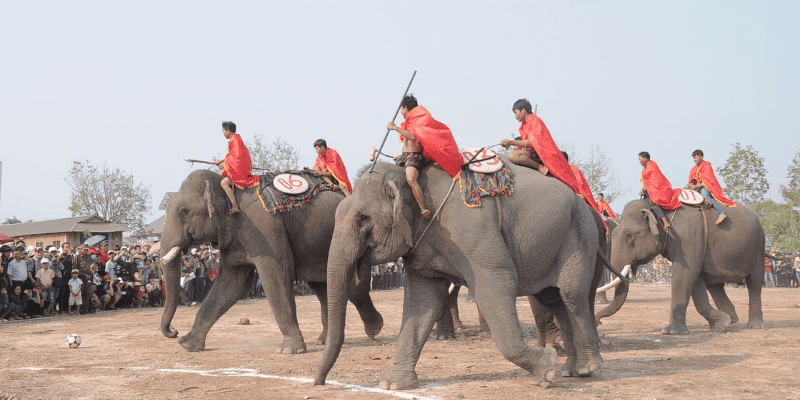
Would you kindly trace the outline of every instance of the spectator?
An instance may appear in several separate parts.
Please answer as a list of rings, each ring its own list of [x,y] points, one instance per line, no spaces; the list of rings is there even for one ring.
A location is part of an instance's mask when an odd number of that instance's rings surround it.
[[[68,281],[68,285],[70,290],[70,294],[68,306],[68,313],[72,315],[72,306],[75,305],[76,307],[76,313],[83,313],[80,311],[80,307],[82,304],[82,295],[83,281],[79,277],[79,270],[74,268],[71,272],[72,278]]]
[[[79,277],[84,286],[81,291],[82,299],[81,298],[82,303],[80,307],[79,313],[86,314],[90,312],[91,304],[91,292],[89,289],[92,282],[92,270],[91,266],[92,258],[88,253],[89,249],[89,245],[83,244],[79,246],[72,268],[77,268],[79,271]]]
[[[100,258],[101,264],[105,267],[111,257],[108,254],[108,247],[107,243],[104,242],[101,248]],[[108,273],[108,270],[105,270],[104,273]]]
[[[63,316],[68,314],[70,294],[70,289],[68,283],[71,276],[70,272],[73,268],[74,255],[71,245],[66,241],[62,246],[60,255],[58,260],[62,263],[63,267],[62,285],[60,291],[60,298],[57,299],[60,312]]]
[[[43,297],[41,292],[42,286],[41,282],[34,282],[34,287],[30,291],[26,291],[26,295],[29,297],[25,307],[21,313],[32,318],[37,318],[42,317],[46,309],[50,307],[50,302]]]
[[[793,267],[795,271],[797,282],[798,280],[798,287],[800,287],[800,255],[796,256],[793,263]]]
[[[32,260],[34,265],[33,276],[41,269],[41,261],[43,257],[43,248],[41,247],[35,247],[33,254],[31,257],[31,261]]]
[[[40,262],[41,268],[36,274],[37,281],[41,283],[40,293],[43,300],[47,301],[48,305],[47,309],[44,310],[44,317],[50,317],[51,309],[55,309],[54,300],[54,292],[52,287],[55,276],[54,271],[49,267],[50,261],[48,258],[42,258]]]
[[[109,309],[114,310],[117,303],[121,297],[121,291],[119,287],[119,282],[121,282],[121,278],[113,280],[109,280],[104,287],[109,298],[109,302],[106,304],[105,308]]]
[[[110,296],[108,293],[108,283],[110,279],[110,275],[104,275],[99,285],[96,285],[94,292],[95,296],[98,298],[99,302],[97,309],[99,311],[104,311],[109,303],[110,301]]]
[[[23,256],[23,249],[19,247],[14,250],[13,258],[8,265],[8,273],[10,277],[12,287],[19,286],[24,288],[24,287],[29,279],[28,264],[28,258]]]
[[[12,249],[10,245],[6,244],[1,246],[0,247],[0,287],[5,287],[7,291],[11,289],[11,280],[8,274],[8,264],[13,259],[12,255],[11,257]]]
[[[133,288],[131,284],[130,278],[127,278],[119,284],[118,287],[120,291],[120,298],[116,306],[118,308],[129,308],[133,307],[134,303],[135,295]]]
[[[113,251],[108,251],[107,256],[108,260],[104,263],[105,269],[105,274],[111,276],[113,275],[116,276],[117,270],[117,265],[114,259],[116,257],[116,253]]]
[[[7,322],[11,317],[12,314],[15,310],[15,303],[10,302],[7,290],[8,289],[4,286],[0,288],[0,321]],[[7,316],[9,319],[6,319]]]
[[[22,312],[26,305],[28,300],[27,295],[22,292],[22,287],[19,285],[15,285],[12,293],[9,294],[9,300],[10,304],[13,304],[13,310],[8,319],[9,321],[20,320],[24,319]]]
[[[141,308],[148,303],[148,296],[146,292],[146,288],[143,284],[139,284],[134,287],[135,293],[135,298],[134,303],[137,308]]]
[[[147,285],[145,287],[148,297],[149,303],[148,305],[152,307],[160,307],[162,303],[161,300],[161,292],[159,289],[158,281],[152,273],[149,277]]]
[[[202,254],[194,257],[195,269],[195,273],[196,277],[194,281],[194,301],[199,303],[203,303],[206,293],[206,282],[205,278],[206,274],[206,268]]]
[[[772,287],[776,287],[772,272],[774,267],[774,262],[772,262],[769,258],[765,258],[765,285],[768,289],[770,282],[772,283]]]
[[[208,271],[208,291],[210,291],[217,276],[219,272],[219,264],[218,257],[219,251],[215,249],[210,255],[210,259],[206,263]]]

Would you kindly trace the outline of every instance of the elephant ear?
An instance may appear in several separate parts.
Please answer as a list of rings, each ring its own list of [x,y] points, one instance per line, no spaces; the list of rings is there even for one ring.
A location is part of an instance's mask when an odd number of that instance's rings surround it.
[[[214,205],[216,198],[214,191],[211,188],[211,183],[206,179],[204,187],[204,192],[203,197],[205,201],[208,213],[209,219],[214,226],[219,226],[219,218],[216,216],[215,211],[216,209]]]
[[[641,209],[642,213],[644,214],[645,220],[648,224],[652,235],[655,237],[659,237],[659,232],[657,224],[657,220],[654,214],[648,209]]]
[[[393,199],[393,214],[392,229],[395,234],[400,234],[409,248],[413,246],[413,243],[411,233],[411,229],[408,222],[404,217],[403,212],[403,197],[401,192],[397,185],[393,180],[389,180],[386,185],[390,188],[390,192]]]

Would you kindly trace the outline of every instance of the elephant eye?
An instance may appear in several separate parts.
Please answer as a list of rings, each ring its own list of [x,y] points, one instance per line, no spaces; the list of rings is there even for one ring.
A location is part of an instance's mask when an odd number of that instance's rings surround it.
[[[357,232],[362,232],[368,223],[370,219],[370,217],[366,214],[360,212],[356,214],[356,219],[355,223]]]

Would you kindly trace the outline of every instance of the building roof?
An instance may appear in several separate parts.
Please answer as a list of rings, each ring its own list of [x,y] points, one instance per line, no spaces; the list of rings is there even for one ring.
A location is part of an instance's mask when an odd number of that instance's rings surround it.
[[[139,237],[143,238],[148,237],[161,237],[164,227],[166,219],[166,215],[164,215],[144,227],[144,229],[132,235],[134,237]]]
[[[0,225],[0,232],[12,237],[16,237],[43,234],[70,232],[81,232],[88,230],[93,233],[103,233],[127,231],[131,229],[123,224],[114,223],[95,215],[89,215],[60,219],[16,224]]]

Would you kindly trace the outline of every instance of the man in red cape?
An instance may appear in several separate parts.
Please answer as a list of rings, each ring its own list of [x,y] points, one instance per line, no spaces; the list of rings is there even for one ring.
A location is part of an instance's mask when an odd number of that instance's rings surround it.
[[[579,197],[583,199],[585,203],[589,205],[597,213],[602,216],[599,207],[595,201],[587,181],[578,167],[572,164],[569,164],[579,188],[580,192]],[[608,240],[608,227],[605,221],[605,219],[601,218],[606,231],[606,240]],[[562,151],[562,154],[567,162],[569,162],[569,157],[567,153]]]
[[[259,182],[259,177],[252,175],[252,163],[250,154],[240,135],[236,134],[236,126],[233,122],[227,121],[223,121],[222,125],[224,137],[229,140],[229,150],[224,159],[217,162],[217,164],[222,170],[223,179],[220,184],[231,202],[232,206],[229,214],[235,214],[240,212],[235,198],[233,184],[240,189],[244,189],[256,186]]]
[[[450,130],[446,125],[432,118],[428,110],[418,104],[417,99],[412,95],[407,95],[402,101],[400,111],[405,119],[400,128],[391,121],[387,125],[388,129],[397,131],[403,144],[403,154],[400,162],[405,166],[406,178],[420,207],[423,218],[429,218],[431,213],[425,206],[424,194],[417,180],[421,169],[431,160],[439,164],[441,168],[454,178],[458,177],[464,161],[458,147]]]
[[[650,160],[650,155],[647,151],[639,153],[639,161],[643,168],[641,177],[642,187],[639,194],[650,200],[651,204],[651,209],[654,213],[663,223],[666,230],[672,227],[664,214],[664,210],[673,210],[679,208],[681,205],[679,198],[682,189],[673,189],[671,184],[661,171],[656,163]]]
[[[597,202],[601,215],[603,215],[616,221],[616,215],[610,207],[608,202],[604,201],[604,193],[598,193],[597,198]]]
[[[506,148],[514,145],[517,149],[508,154],[508,159],[515,164],[526,166],[537,170],[545,175],[550,174],[568,185],[576,194],[580,195],[581,191],[569,164],[557,147],[549,131],[541,119],[532,113],[532,105],[525,99],[520,99],[515,102],[512,108],[516,119],[521,123],[519,130],[522,140],[515,140],[505,139],[501,140],[500,145]],[[541,160],[543,165],[535,161],[533,151]]]
[[[332,177],[339,183],[339,188],[346,197],[352,193],[352,187],[348,177],[344,163],[336,150],[327,147],[327,142],[323,139],[319,139],[314,142],[314,147],[318,155],[313,166],[312,171],[315,176]]]
[[[695,164],[691,170],[688,183],[685,188],[698,191],[701,195],[709,201],[718,214],[718,218],[714,224],[719,225],[727,216],[724,210],[719,204],[721,203],[728,207],[737,207],[734,202],[724,197],[722,189],[714,174],[711,164],[703,159],[704,156],[703,151],[698,149],[693,152],[692,156]]]

